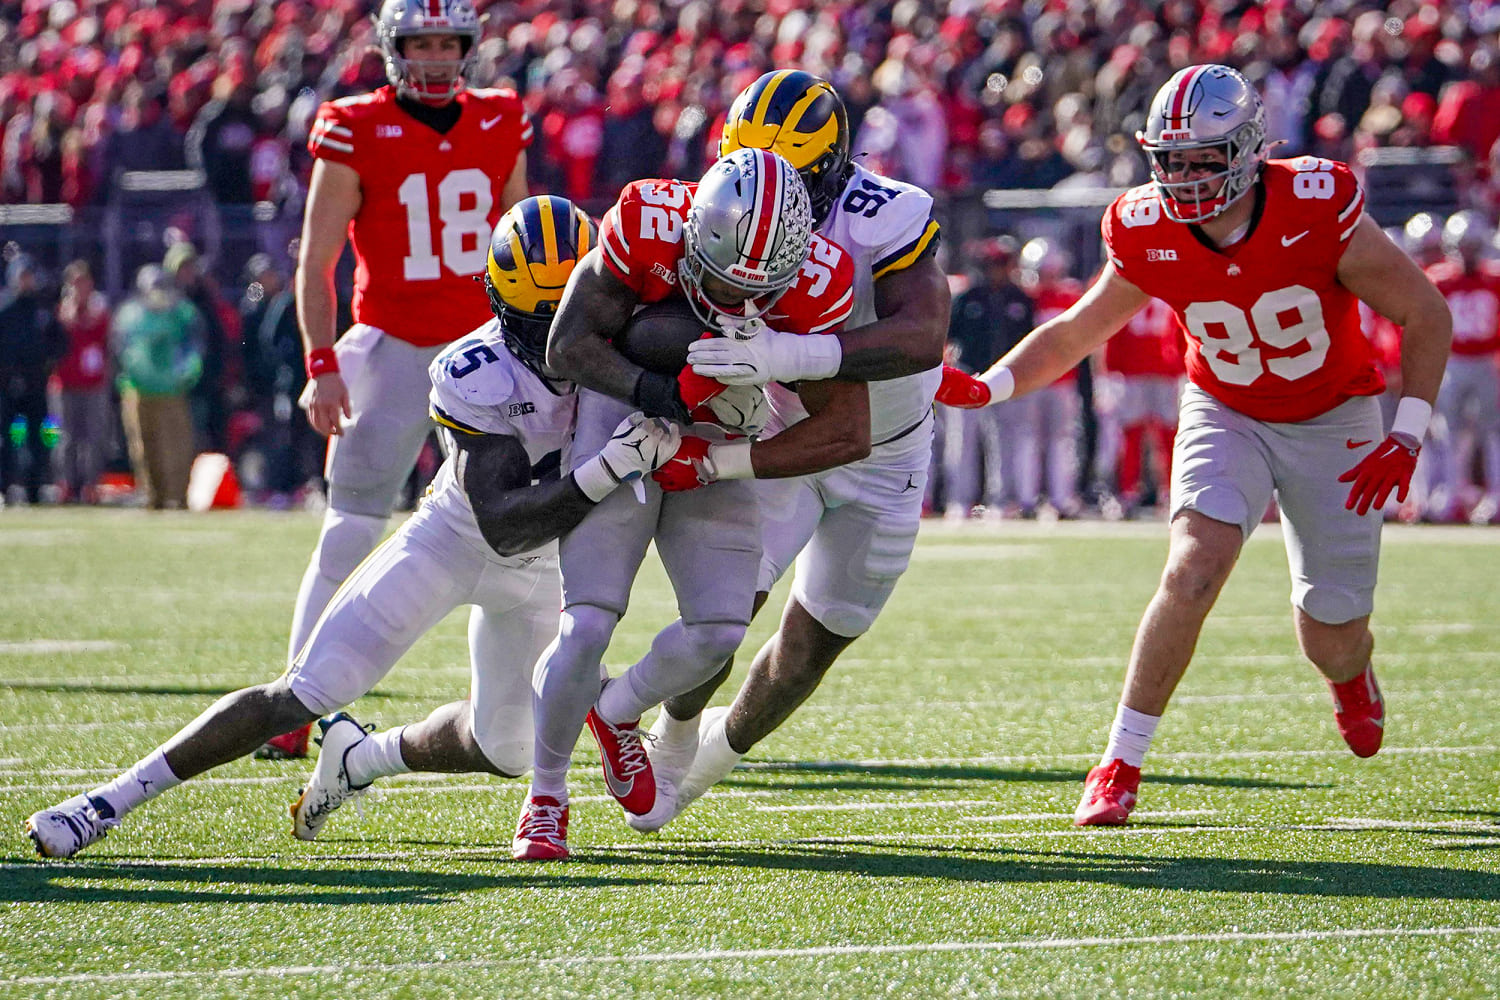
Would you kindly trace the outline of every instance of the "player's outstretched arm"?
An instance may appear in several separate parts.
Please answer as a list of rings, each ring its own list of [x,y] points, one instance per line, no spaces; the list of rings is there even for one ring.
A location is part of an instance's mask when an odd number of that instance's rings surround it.
[[[1376,311],[1403,329],[1401,354],[1402,396],[1434,403],[1451,348],[1452,320],[1446,301],[1418,266],[1380,230],[1379,225],[1367,214],[1360,221],[1339,263],[1337,274],[1341,284]]]
[[[314,163],[300,243],[295,283],[296,310],[310,381],[302,400],[312,427],[322,436],[341,433],[341,417],[351,416],[348,392],[339,372],[333,347],[336,337],[336,298],[333,275],[347,237],[348,225],[360,208],[362,197],[358,173],[352,167],[318,158]]]
[[[1452,335],[1451,315],[1444,298],[1404,252],[1395,246],[1369,215],[1362,216],[1338,265],[1338,281],[1372,308],[1402,328],[1402,391],[1388,436],[1338,479],[1352,484],[1345,506],[1363,516],[1373,509],[1378,514],[1394,491],[1398,502],[1405,501],[1450,350]]]
[[[477,523],[486,542],[502,556],[512,556],[533,549],[565,534],[582,521],[592,508],[619,485],[651,473],[676,451],[679,441],[678,429],[665,421],[648,419],[636,412],[622,422],[601,453],[558,480],[532,485],[531,462],[519,438],[507,435],[452,434],[456,478],[469,499]]]
[[[946,370],[937,401],[971,408],[996,403],[1046,387],[1075,366],[1118,331],[1150,298],[1108,264],[1082,298],[1065,312],[1031,331],[1021,342],[983,374],[973,379],[954,369]]]

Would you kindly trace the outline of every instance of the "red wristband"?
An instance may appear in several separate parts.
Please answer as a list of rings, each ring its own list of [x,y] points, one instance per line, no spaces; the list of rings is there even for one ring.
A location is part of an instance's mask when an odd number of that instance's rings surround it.
[[[315,348],[307,353],[305,361],[306,372],[309,378],[315,378],[322,375],[339,372],[339,366],[335,350],[331,347],[325,348]]]

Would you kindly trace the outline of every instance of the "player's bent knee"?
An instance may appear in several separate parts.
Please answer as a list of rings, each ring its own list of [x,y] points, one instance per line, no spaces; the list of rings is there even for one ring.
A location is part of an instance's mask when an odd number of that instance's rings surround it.
[[[558,637],[558,644],[593,659],[601,659],[608,647],[619,618],[613,611],[591,605],[574,605],[563,610]]]
[[[344,581],[376,546],[383,535],[387,520],[386,514],[373,516],[331,508],[326,513],[323,527],[313,559],[320,574],[333,580]]]
[[[529,741],[508,740],[493,738],[486,739],[481,733],[476,731],[474,735],[475,742],[484,756],[497,771],[507,777],[519,777],[531,767],[533,756],[533,743]]]
[[[386,672],[353,646],[336,640],[326,640],[307,648],[282,679],[295,698],[317,717],[340,710],[368,692]]]
[[[743,623],[684,623],[684,630],[694,647],[701,662],[710,665],[717,671],[719,665],[734,655],[743,641],[747,628]]]
[[[299,690],[286,675],[262,687],[275,722],[288,721],[293,728],[343,706],[325,707],[319,696],[305,689]]]

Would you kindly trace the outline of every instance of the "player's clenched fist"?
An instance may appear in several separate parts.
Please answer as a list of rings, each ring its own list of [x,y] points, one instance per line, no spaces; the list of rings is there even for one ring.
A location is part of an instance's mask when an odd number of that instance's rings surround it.
[[[718,478],[708,457],[709,441],[695,436],[683,436],[675,454],[653,474],[653,478],[666,493],[690,490],[709,484]]]
[[[677,425],[663,418],[650,418],[637,411],[624,419],[598,454],[574,470],[575,481],[589,499],[598,503],[619,484],[638,480],[658,469],[678,451],[680,435]]]
[[[1373,507],[1378,510],[1384,506],[1394,488],[1398,502],[1403,502],[1406,498],[1420,451],[1420,445],[1406,435],[1392,433],[1352,468],[1339,477],[1339,481],[1352,483],[1345,507],[1363,515]]]

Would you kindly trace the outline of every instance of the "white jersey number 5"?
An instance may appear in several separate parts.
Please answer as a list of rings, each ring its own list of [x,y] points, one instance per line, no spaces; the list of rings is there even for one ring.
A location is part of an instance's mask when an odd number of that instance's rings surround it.
[[[442,257],[435,253],[426,173],[410,174],[397,189],[398,199],[406,211],[410,252],[403,258],[403,277],[409,281],[432,280],[440,277],[440,264],[459,276],[482,272],[486,264],[490,231],[489,216],[493,201],[490,178],[479,168],[465,168],[449,172],[437,185],[437,213],[441,228],[438,239]]]
[[[1248,315],[1239,307],[1226,301],[1194,302],[1183,312],[1185,326],[1201,346],[1201,354],[1217,378],[1226,385],[1251,386],[1264,371],[1292,382],[1320,369],[1331,345],[1318,294],[1305,286],[1295,285],[1267,292],[1254,303]],[[1289,350],[1300,345],[1301,351],[1264,360],[1261,347]]]

